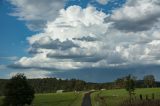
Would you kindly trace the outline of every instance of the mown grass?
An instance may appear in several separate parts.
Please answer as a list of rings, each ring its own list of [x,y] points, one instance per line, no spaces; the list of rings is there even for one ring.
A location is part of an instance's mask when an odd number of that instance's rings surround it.
[[[109,90],[94,92],[96,93],[91,94],[92,106],[107,106],[105,105],[110,106],[118,106],[124,101],[128,99],[128,94],[126,90],[124,89],[115,89],[113,90]],[[149,99],[153,98],[152,97],[153,92],[155,95],[155,99],[160,99],[160,88],[144,88],[142,89],[136,89],[135,92],[136,93],[134,97],[134,99],[138,100],[140,99],[139,96],[141,94],[143,95],[143,99],[145,99],[145,97],[147,94]]]
[[[2,105],[2,98],[4,98],[0,96],[0,106]]]
[[[82,99],[83,97],[83,93],[67,92],[65,93],[55,93],[41,94],[37,94],[36,93],[35,98],[33,102],[33,105],[36,106],[81,106]],[[2,102],[2,96],[0,99],[0,105]]]
[[[54,93],[44,94],[40,94],[36,95],[36,96],[33,102],[34,106],[81,106],[81,102],[83,97],[83,94],[81,93],[68,92],[66,93]]]

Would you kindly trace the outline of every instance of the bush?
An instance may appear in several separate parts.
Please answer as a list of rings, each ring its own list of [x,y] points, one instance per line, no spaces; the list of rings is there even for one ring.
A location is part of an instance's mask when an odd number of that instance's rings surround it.
[[[123,102],[120,106],[160,106],[160,100],[139,100],[130,102],[130,100],[127,100]]]
[[[6,106],[23,106],[27,104],[28,105],[30,105],[32,102],[34,98],[34,93],[35,93],[33,88],[28,84],[26,77],[22,74],[18,74],[14,76],[13,76],[6,85],[4,91],[4,95],[5,97],[3,101],[3,105]]]

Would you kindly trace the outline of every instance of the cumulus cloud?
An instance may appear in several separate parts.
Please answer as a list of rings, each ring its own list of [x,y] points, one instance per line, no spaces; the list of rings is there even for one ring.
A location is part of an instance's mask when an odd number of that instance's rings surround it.
[[[31,57],[23,57],[9,67],[16,68],[25,68],[29,69],[36,68],[34,69],[55,70],[67,70],[89,68],[99,68],[114,67],[131,65],[138,64],[144,65],[149,64],[160,64],[159,52],[160,50],[160,39],[159,32],[160,24],[159,15],[159,4],[158,0],[128,0],[124,6],[119,9],[113,10],[111,14],[105,14],[104,12],[96,10],[96,7],[89,6],[83,9],[78,6],[71,6],[66,9],[61,9],[56,19],[51,21],[48,21],[43,31],[37,34],[32,36],[27,39],[31,47],[30,47],[28,51],[33,53]]]
[[[115,27],[121,30],[128,31],[141,31],[148,30],[153,27],[152,26],[156,25],[157,22],[159,22],[160,15],[160,5],[159,0],[128,0],[125,6],[117,10],[115,10],[114,9],[113,14],[110,19],[114,21],[114,27]]]
[[[40,33],[29,38],[28,39],[29,43],[32,47],[28,50],[36,50],[36,51],[33,57],[24,57],[19,60],[20,61],[15,62],[15,64],[11,65],[11,67],[18,68],[25,68],[56,69],[74,69],[86,67],[91,67],[93,62],[99,59],[97,57],[101,58],[102,57],[96,54],[101,50],[101,46],[99,46],[104,44],[98,40],[93,42],[92,41],[96,39],[101,39],[100,35],[101,36],[106,33],[106,31],[110,23],[104,23],[104,18],[108,17],[105,13],[97,11],[94,7],[89,7],[85,9],[80,8],[82,7],[76,6],[72,6],[64,10],[64,9],[60,10],[60,14],[58,18],[54,21],[50,22],[49,21],[46,28],[45,28],[43,33]],[[99,30],[95,30],[98,26]],[[61,56],[61,59],[56,59]],[[78,58],[81,57],[83,58]]]
[[[96,0],[97,2],[104,5],[108,3],[109,0]]]
[[[13,16],[17,16],[19,20],[23,20],[27,22],[27,26],[32,30],[39,30],[43,28],[44,28],[45,25],[47,21],[50,21],[55,19],[58,14],[58,11],[64,7],[65,0],[8,0],[11,4],[15,6],[14,11],[14,12],[10,14]]]
[[[16,75],[17,73],[21,73],[25,75],[26,77],[30,79],[33,78],[46,78],[50,76],[48,75],[52,73],[48,71],[44,71],[40,70],[36,71],[32,69],[33,70],[31,70],[24,72],[11,72],[8,77],[11,78],[11,77]],[[53,76],[52,75],[52,77],[53,77]]]

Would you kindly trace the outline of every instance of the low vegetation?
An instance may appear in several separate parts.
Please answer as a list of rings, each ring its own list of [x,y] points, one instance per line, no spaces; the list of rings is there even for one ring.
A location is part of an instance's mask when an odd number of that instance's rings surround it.
[[[92,106],[118,106],[122,105],[126,106],[130,106],[129,103],[130,103],[129,98],[128,92],[124,89],[116,89],[112,90],[109,90],[99,91],[92,94],[91,95],[92,102]],[[157,104],[157,102],[160,98],[160,88],[143,88],[139,89],[136,89],[135,91],[135,95],[133,97],[133,104],[138,104],[140,100],[140,94],[142,95],[142,99],[143,99],[142,103],[148,103],[146,104],[150,103],[148,101],[149,99],[152,103],[156,102]],[[152,100],[152,96],[154,93],[154,99],[155,100],[151,101]],[[140,105],[131,105],[134,106],[142,106]],[[146,95],[148,99],[146,102]],[[155,105],[153,106],[157,106],[159,105]],[[147,106],[149,105],[144,105]]]
[[[4,93],[3,106],[19,106],[30,105],[32,102],[34,98],[34,92],[35,94],[34,88],[31,87],[33,86],[29,86],[31,85],[27,82],[27,78],[22,74],[18,74],[14,76],[6,83],[4,91]]]
[[[140,100],[132,101],[130,104],[130,101],[126,100],[128,101],[124,101],[123,104],[122,102],[120,106],[160,106],[160,100]]]

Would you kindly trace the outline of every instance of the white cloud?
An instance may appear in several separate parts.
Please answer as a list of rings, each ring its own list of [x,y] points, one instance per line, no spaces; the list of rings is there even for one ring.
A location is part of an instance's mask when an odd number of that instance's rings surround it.
[[[18,61],[16,61],[11,67],[20,68],[31,68],[51,70],[59,69],[62,70],[67,70],[84,68],[107,67],[112,67],[124,65],[137,64],[160,64],[159,49],[160,51],[160,41],[159,30],[160,26],[159,15],[160,9],[158,0],[128,0],[126,4],[121,8],[113,11],[112,15],[108,15],[102,12],[97,10],[93,7],[89,6],[84,9],[78,6],[71,6],[66,9],[61,9],[58,16],[55,20],[48,21],[45,28],[43,32],[32,36],[28,38],[29,43],[31,47],[28,49],[33,53],[31,57],[23,57]],[[88,38],[94,38],[94,41],[82,40],[82,38]]]
[[[160,17],[160,5],[159,0],[128,0],[126,4],[121,8],[113,11],[113,15],[111,17],[111,21],[112,19],[115,23],[115,27],[121,30],[130,31],[139,31],[148,30],[158,22]]]
[[[58,11],[64,7],[64,4],[65,0],[9,0],[10,3],[15,6],[14,11],[14,12],[10,14],[13,16],[17,16],[19,20],[23,20],[27,22],[27,26],[31,29],[33,30],[37,30],[41,29],[46,25],[44,24],[48,21],[54,20],[58,14]]]
[[[108,3],[109,0],[96,0],[97,2],[104,5]]]
[[[48,36],[53,39],[57,39],[57,38],[63,41],[67,39],[71,39],[74,37],[80,37],[84,35],[93,36],[100,34],[100,35],[105,33],[106,31],[106,24],[102,24],[104,23],[104,18],[108,17],[107,16],[105,13],[101,12],[99,12],[92,7],[89,7],[83,10],[81,7],[77,6],[72,6],[68,8],[67,9],[67,10],[62,9],[58,18],[54,21],[49,21],[46,28],[43,30],[45,30],[44,33],[41,33],[34,36],[28,39],[31,44],[36,41],[39,40],[44,37]],[[99,27],[99,30],[97,31],[96,32],[95,28]],[[73,34],[74,31],[74,36]]]
[[[29,57],[23,57],[12,66],[16,67],[20,66],[26,68],[30,68],[61,69],[76,69],[84,67],[88,67],[92,66],[91,61],[92,60],[96,61],[96,59],[98,59],[96,55],[99,50],[101,50],[101,45],[104,45],[99,40],[105,34],[110,23],[104,23],[104,18],[108,17],[105,13],[97,11],[94,7],[89,7],[85,9],[80,8],[82,7],[76,6],[72,6],[66,9],[67,10],[62,9],[59,16],[55,21],[49,22],[48,22],[47,26],[44,30],[44,32],[33,36],[29,38],[28,39],[31,46],[30,50],[33,50],[38,51],[33,57],[27,58]],[[87,36],[93,37],[98,40],[93,42],[74,40],[76,38],[89,37]],[[66,55],[64,56],[69,58],[68,59],[64,58],[58,60],[56,54],[61,54],[63,57],[65,53]],[[48,57],[47,58],[48,54],[52,54],[52,58]],[[81,59],[77,57],[81,57],[83,58],[83,55],[85,59]],[[97,30],[95,29],[100,28]],[[101,55],[100,58],[102,58]]]
[[[52,73],[48,71],[36,70],[38,71],[30,70],[29,71],[23,72],[11,72],[8,77],[11,78],[11,77],[16,75],[17,73],[21,73],[25,75],[26,77],[30,79],[33,78],[46,78],[50,76],[48,75]]]

